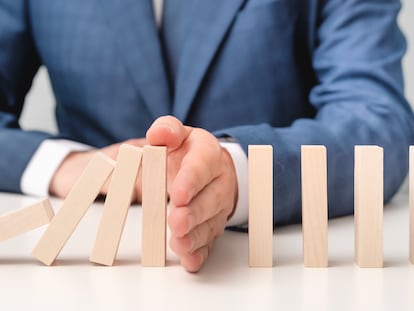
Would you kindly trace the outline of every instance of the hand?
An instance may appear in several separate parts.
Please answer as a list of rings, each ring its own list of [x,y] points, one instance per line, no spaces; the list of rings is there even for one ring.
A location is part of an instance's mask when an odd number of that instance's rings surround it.
[[[208,132],[202,129],[185,126],[176,118],[169,116],[165,116],[156,120],[148,131],[146,136],[149,144],[154,145],[166,145],[168,150],[167,177],[167,187],[170,198],[170,210],[168,221],[171,232],[170,247],[180,258],[182,266],[189,272],[197,272],[202,266],[212,249],[215,239],[223,233],[227,220],[233,212],[237,201],[237,180],[234,166],[231,157],[225,149],[221,147],[216,138]]]
[[[119,148],[123,143],[139,147],[145,146],[146,142],[145,138],[140,139],[132,139],[124,142],[111,145],[101,149],[82,152],[72,152],[65,158],[55,173],[52,179],[49,187],[49,191],[51,194],[61,198],[65,198],[95,153],[100,151],[116,161]],[[141,193],[140,172],[139,174],[133,196],[133,201],[141,202]],[[109,183],[109,179],[101,189],[101,194],[107,194]]]

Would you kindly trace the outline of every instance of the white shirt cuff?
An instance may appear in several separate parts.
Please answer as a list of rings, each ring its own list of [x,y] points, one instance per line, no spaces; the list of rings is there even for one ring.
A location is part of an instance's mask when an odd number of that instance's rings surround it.
[[[220,145],[228,151],[232,158],[235,167],[238,184],[238,199],[235,211],[231,217],[228,221],[227,226],[237,226],[246,225],[248,220],[248,162],[247,157],[239,143],[233,142],[220,142]]]
[[[76,142],[68,140],[53,140],[50,139],[43,141],[33,155],[23,173],[20,184],[21,190],[25,195],[46,196],[49,194],[49,186],[54,174],[61,163],[69,153],[77,151],[84,151],[92,149],[92,147]]]

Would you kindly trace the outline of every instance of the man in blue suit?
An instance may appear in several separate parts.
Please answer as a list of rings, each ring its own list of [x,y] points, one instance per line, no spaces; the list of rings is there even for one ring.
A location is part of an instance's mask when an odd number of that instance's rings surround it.
[[[115,157],[121,141],[140,146],[147,143],[167,145],[169,149],[168,189],[172,206],[169,221],[172,234],[170,245],[179,256],[184,267],[191,272],[199,270],[217,238],[227,224],[241,224],[246,221],[246,151],[248,144],[273,144],[275,151],[274,165],[275,225],[299,222],[301,218],[300,173],[300,145],[321,144],[328,147],[329,217],[353,213],[353,145],[372,144],[383,146],[385,151],[385,201],[389,200],[398,189],[406,174],[408,149],[414,138],[413,115],[404,97],[401,62],[406,46],[396,21],[400,5],[399,0],[166,0],[161,14],[154,14],[152,0],[84,1],[0,0],[0,190],[7,191],[65,196],[76,178],[97,149]],[[25,96],[40,65],[47,66],[56,99],[56,112],[59,134],[20,130],[18,122]],[[138,182],[134,198],[140,201],[140,186]]]

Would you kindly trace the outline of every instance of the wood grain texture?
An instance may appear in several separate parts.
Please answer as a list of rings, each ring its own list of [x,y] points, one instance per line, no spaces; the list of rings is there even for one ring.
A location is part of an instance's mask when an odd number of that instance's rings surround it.
[[[54,261],[70,237],[89,207],[93,202],[99,193],[103,185],[111,173],[114,167],[114,161],[102,153],[97,153],[91,160],[77,181],[64,201],[62,206],[33,250],[32,255],[42,262],[46,265],[51,265]]]
[[[269,145],[251,145],[248,147],[249,201],[248,240],[249,240],[249,267],[273,267],[273,148]]]
[[[27,232],[35,229],[42,226],[50,223],[54,216],[54,212],[49,199],[45,199],[30,206],[19,209],[0,216],[0,241],[6,240]]]
[[[166,147],[160,146],[145,146],[143,152],[142,177],[142,245],[141,262],[143,266],[165,266],[166,254],[166,216],[167,194],[166,187],[167,153]]]
[[[383,267],[383,148],[376,146],[355,146],[355,185],[354,194],[355,198],[354,207],[355,235],[355,256],[356,262],[360,267],[367,268],[371,267],[374,268]]]
[[[328,216],[327,193],[327,168],[326,147],[322,146],[301,146],[301,169],[302,191],[302,220],[303,242],[304,264],[307,267],[328,267]]]
[[[111,178],[97,235],[89,261],[104,265],[112,266],[117,254],[127,215],[130,206],[142,155],[142,149],[124,143],[120,148],[118,154],[115,168]]]

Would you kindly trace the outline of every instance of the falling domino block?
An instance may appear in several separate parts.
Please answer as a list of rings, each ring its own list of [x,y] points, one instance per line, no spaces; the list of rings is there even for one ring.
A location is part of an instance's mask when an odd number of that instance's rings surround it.
[[[328,267],[328,223],[327,200],[327,170],[326,147],[322,146],[301,146],[301,166],[302,188],[302,219],[303,241],[304,265],[307,267]]]
[[[122,144],[119,150],[115,168],[112,175],[107,196],[105,201],[103,213],[94,246],[90,257],[90,261],[101,264],[111,266],[115,259],[124,227],[136,180],[138,171],[141,161],[142,153],[142,149],[126,144]]]
[[[58,255],[70,237],[89,207],[94,201],[103,185],[112,172],[115,162],[108,157],[101,153],[97,153],[88,164],[64,201],[62,206],[33,250],[32,255],[42,262],[46,265],[51,265]]]
[[[30,206],[8,213],[4,215],[0,216],[0,241],[6,240],[8,239],[24,233],[30,231],[47,224],[51,221],[54,216],[54,212],[49,200],[48,198]]]
[[[409,153],[409,216],[410,220],[409,221],[409,242],[409,247],[410,261],[413,265],[414,263],[414,146],[410,146]]]
[[[356,262],[360,267],[367,268],[383,267],[383,148],[376,146],[355,146],[355,187],[354,192],[355,200],[354,205],[355,235],[355,252]]]
[[[249,267],[273,267],[273,252],[272,248],[273,240],[273,148],[269,145],[251,145],[248,147],[249,195],[249,210],[248,229],[249,251]]]
[[[166,205],[167,201],[166,184],[166,147],[160,146],[145,146],[143,152],[142,175],[142,247],[141,262],[143,266],[165,266],[166,252]]]

